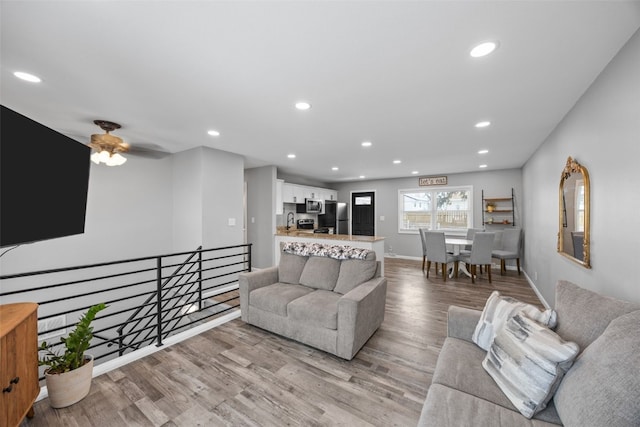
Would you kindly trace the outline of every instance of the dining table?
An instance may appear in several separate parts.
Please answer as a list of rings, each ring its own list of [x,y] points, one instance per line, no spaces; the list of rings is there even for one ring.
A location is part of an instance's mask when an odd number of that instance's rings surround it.
[[[473,240],[457,237],[445,237],[445,244],[453,247],[453,255],[460,255],[461,247],[472,246],[473,244]],[[458,271],[463,273],[470,277],[471,277],[471,273],[467,270],[466,263],[462,263],[459,266]],[[453,268],[450,273],[449,277],[453,277]]]

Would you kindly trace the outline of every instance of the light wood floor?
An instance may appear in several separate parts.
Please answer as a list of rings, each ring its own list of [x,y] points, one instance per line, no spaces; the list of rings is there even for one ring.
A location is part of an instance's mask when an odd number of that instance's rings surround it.
[[[22,426],[215,426],[219,425],[306,426],[415,426],[431,380],[437,357],[446,334],[446,310],[451,303],[480,310],[493,290],[543,307],[523,277],[511,270],[503,277],[494,269],[492,285],[483,276],[474,284],[466,277],[445,282],[431,271],[429,281],[421,270],[421,262],[388,258],[384,260],[388,289],[385,320],[381,327],[352,361],[347,361],[248,325],[238,319],[108,373],[95,378],[89,396],[71,407],[58,410],[51,409],[47,399],[35,404],[35,418],[23,421]]]

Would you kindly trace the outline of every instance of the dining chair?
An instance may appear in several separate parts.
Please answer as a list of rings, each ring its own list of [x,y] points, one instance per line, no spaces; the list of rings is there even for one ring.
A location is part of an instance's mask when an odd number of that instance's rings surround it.
[[[445,233],[440,231],[425,231],[426,250],[428,254],[427,259],[427,278],[429,277],[429,273],[431,262],[436,262],[436,275],[438,271],[438,264],[442,264],[442,274],[445,282],[447,277],[447,264],[453,262],[454,264],[454,275],[457,276],[458,272],[458,266],[459,256],[446,252]]]
[[[571,231],[572,243],[573,243],[574,257],[582,262],[584,259],[584,232],[579,232]]]
[[[481,232],[485,231],[484,229],[474,228],[468,228],[466,234],[466,239],[469,240],[473,240],[474,236],[476,232]],[[460,250],[460,254],[468,255],[470,253],[471,249],[471,245],[467,245],[462,249]]]
[[[473,245],[470,254],[466,255],[461,255],[459,261],[465,262],[470,269],[472,283],[475,283],[475,278],[477,275],[477,266],[485,266],[488,272],[489,283],[492,283],[491,269],[493,241],[494,243],[495,233],[487,232],[475,232],[473,240]]]
[[[419,228],[419,234],[421,239],[422,251],[422,271],[424,271],[427,257],[427,252],[426,237],[425,233],[429,230],[426,228]]]
[[[495,258],[500,259],[501,263],[501,275],[506,274],[506,266],[505,261],[509,259],[516,259],[518,274],[521,275],[520,264],[520,252],[522,231],[518,228],[513,229],[507,229],[503,230],[502,235],[501,244],[499,248],[492,251],[492,257]]]

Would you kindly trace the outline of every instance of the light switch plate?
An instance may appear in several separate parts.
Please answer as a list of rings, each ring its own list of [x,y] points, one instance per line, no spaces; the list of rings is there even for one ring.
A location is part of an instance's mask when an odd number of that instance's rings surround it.
[[[231,226],[235,226],[236,224],[236,219],[234,218],[229,218],[228,221],[228,225]]]

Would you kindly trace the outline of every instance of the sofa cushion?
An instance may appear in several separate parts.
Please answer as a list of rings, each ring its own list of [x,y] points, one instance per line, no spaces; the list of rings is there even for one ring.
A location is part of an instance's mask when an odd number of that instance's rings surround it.
[[[446,338],[436,364],[436,368],[432,380],[432,384],[441,384],[461,391],[513,411],[522,421],[526,421],[511,402],[485,370],[482,365],[486,352],[470,341],[454,338]],[[554,406],[550,404],[546,409],[534,416],[534,418],[557,424],[561,423]]]
[[[305,323],[311,324],[329,329],[337,330],[338,301],[341,295],[331,291],[321,290],[316,290],[289,303],[287,308],[290,321]]]
[[[486,303],[473,335],[472,340],[481,348],[488,351],[494,338],[500,329],[502,329],[508,320],[520,312],[524,312],[529,318],[552,328],[556,325],[556,313],[552,310],[541,311],[535,306],[521,302],[516,299],[506,296],[501,296],[498,291],[493,291]]]
[[[525,417],[529,418],[546,407],[547,403],[553,396],[564,375],[571,366],[580,349],[575,343],[564,341],[547,327],[527,318],[523,312],[509,319],[505,326],[497,334],[482,364],[508,398]]]
[[[537,419],[525,419],[519,412],[502,407],[480,398],[440,384],[432,384],[430,388],[418,423],[418,427],[450,427],[473,426],[505,426],[532,427],[555,426],[559,424],[547,422]]]
[[[287,316],[287,306],[291,301],[313,292],[313,289],[301,285],[297,285],[281,283],[276,283],[271,285],[253,290],[250,294],[249,299],[250,306],[282,316]]]
[[[309,257],[282,252],[281,255],[278,270],[278,281],[282,283],[296,284],[300,284],[300,276]]]
[[[341,294],[345,294],[359,285],[373,278],[376,272],[377,262],[374,258],[373,260],[345,260],[341,262],[339,274],[334,291]]]
[[[556,331],[563,339],[575,342],[583,349],[587,348],[596,338],[602,334],[612,320],[624,314],[640,309],[640,305],[606,296],[582,288],[568,281],[558,281],[556,288],[556,311],[558,315],[558,324]]]
[[[337,281],[339,273],[341,261],[331,258],[320,256],[311,256],[307,261],[300,277],[300,284],[316,289],[333,290]]]
[[[640,310],[638,310],[621,316],[613,320],[602,334],[590,345],[585,349],[566,375],[554,398],[557,409],[566,425],[593,426],[640,426]]]

